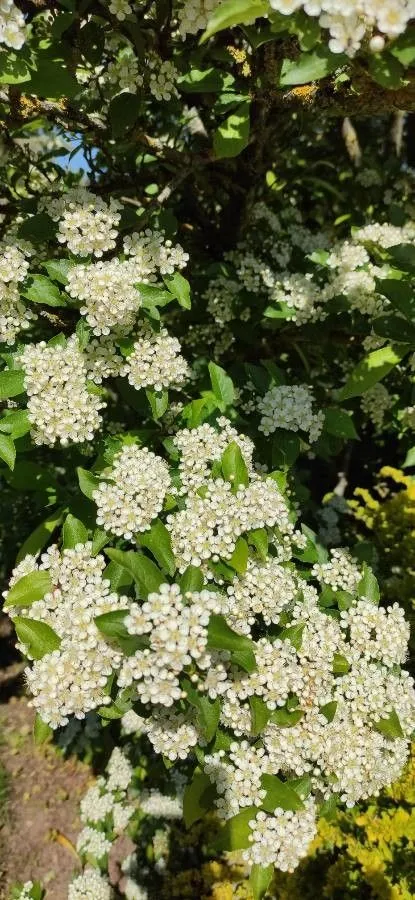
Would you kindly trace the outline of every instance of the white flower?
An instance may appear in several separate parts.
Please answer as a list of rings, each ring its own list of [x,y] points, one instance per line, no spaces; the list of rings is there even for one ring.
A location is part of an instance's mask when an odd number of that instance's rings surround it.
[[[126,445],[115,455],[112,467],[106,474],[108,481],[101,481],[98,488],[93,492],[93,498],[97,506],[97,523],[110,532],[127,540],[131,539],[135,533],[144,531],[150,527],[151,523],[158,515],[162,509],[165,497],[171,485],[171,481],[167,463],[146,448],[135,445]]]
[[[93,868],[86,868],[82,875],[77,876],[69,886],[68,891],[68,900],[112,900],[114,895],[111,886],[105,877],[101,875],[97,869]]]
[[[137,389],[149,387],[153,387],[156,391],[161,391],[165,388],[180,386],[189,374],[189,367],[180,352],[181,348],[178,340],[168,334],[167,330],[163,328],[157,333],[145,328],[138,333],[137,338],[134,342],[133,349],[121,370],[121,375],[127,376],[130,384]]]
[[[111,850],[112,842],[106,838],[104,833],[86,825],[78,835],[76,847],[78,853],[95,857],[96,860],[100,860]]]
[[[315,442],[320,435],[324,421],[324,415],[323,411],[313,412],[314,397],[311,389],[305,385],[281,385],[272,387],[258,402],[258,407],[261,417],[259,428],[265,435],[271,434],[278,428],[282,428],[295,431],[303,431],[308,433],[310,443]]]

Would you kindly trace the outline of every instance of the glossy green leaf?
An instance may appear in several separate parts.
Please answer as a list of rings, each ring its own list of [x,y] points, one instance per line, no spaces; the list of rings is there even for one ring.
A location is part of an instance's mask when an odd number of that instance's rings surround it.
[[[156,519],[149,530],[138,535],[138,541],[140,545],[145,547],[150,550],[160,567],[166,571],[169,575],[173,575],[176,569],[175,557],[172,550],[171,537],[169,532],[163,522],[159,519]]]
[[[9,469],[13,470],[14,468],[16,456],[16,450],[15,445],[13,440],[10,436],[6,434],[0,433],[0,459],[5,462]]]
[[[22,577],[9,589],[4,605],[6,607],[13,606],[26,607],[39,600],[43,599],[44,595],[52,590],[52,581],[49,571],[40,570],[36,570]]]
[[[241,23],[248,24],[258,17],[266,16],[269,11],[269,7],[268,3],[257,0],[223,0],[225,1],[214,9],[208,21],[207,27],[200,42],[205,43],[212,36],[218,32]]]
[[[217,401],[219,408],[223,411],[232,404],[235,398],[234,386],[231,378],[226,373],[224,369],[212,362],[210,362],[208,368],[213,392]]]
[[[249,482],[249,472],[240,448],[236,441],[232,441],[223,453],[221,459],[221,464],[223,476],[225,480],[231,483],[233,491],[235,493],[240,486],[248,486]]]
[[[133,551],[122,551],[110,548],[105,550],[106,555],[113,561],[123,568],[131,575],[138,586],[141,597],[145,597],[150,593],[157,592],[161,584],[166,582],[165,577],[158,567],[152,561],[142,554],[137,553]]]
[[[28,652],[33,659],[37,660],[42,659],[45,655],[58,649],[62,640],[51,627],[45,623],[37,620],[25,617],[15,617],[13,621],[19,641],[27,647]]]
[[[238,156],[247,146],[249,141],[250,127],[250,101],[245,101],[238,106],[221,124],[214,133],[213,142],[213,150],[216,158],[230,158]]]
[[[62,535],[63,541],[63,549],[72,549],[78,544],[85,544],[88,538],[88,531],[81,521],[71,514],[69,513],[64,522]]]
[[[331,53],[327,46],[323,44],[309,52],[302,53],[295,59],[285,58],[282,65],[279,85],[283,87],[307,84],[321,79],[332,73],[348,61],[344,55]]]
[[[385,347],[371,352],[356,366],[347,380],[346,385],[340,390],[339,399],[344,400],[363,394],[381,380],[401,361],[408,351],[409,348],[403,346],[389,345]]]
[[[20,369],[11,370],[4,370],[0,372],[0,400],[11,398],[19,395],[23,393],[25,389],[24,386],[24,371]]]
[[[263,789],[267,792],[262,804],[264,810],[271,813],[277,808],[289,811],[297,811],[304,808],[304,803],[294,789],[286,782],[281,781],[277,776],[265,774],[261,778],[261,782]]]
[[[216,791],[214,786],[208,776],[204,773],[200,772],[196,772],[193,776],[192,780],[186,787],[183,798],[183,817],[186,828],[190,828],[194,823],[204,817],[207,812],[213,809]]]
[[[358,435],[355,428],[351,414],[343,409],[331,407],[325,410],[324,428],[328,432],[336,436],[344,438],[357,439]]]

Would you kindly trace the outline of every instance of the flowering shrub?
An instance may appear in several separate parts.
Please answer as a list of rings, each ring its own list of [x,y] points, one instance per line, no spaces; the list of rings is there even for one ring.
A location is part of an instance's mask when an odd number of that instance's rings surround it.
[[[356,469],[378,467],[387,441],[395,444],[396,463],[413,465],[415,340],[413,290],[415,243],[413,177],[396,157],[386,161],[383,128],[369,117],[365,149],[349,117],[413,108],[414,35],[410,0],[347,5],[291,2],[152,3],[143,5],[117,0],[91,7],[68,0],[51,8],[27,0],[0,12],[0,100],[4,122],[0,159],[3,188],[0,253],[0,478],[26,505],[18,524],[3,520],[8,563],[20,543],[2,596],[27,663],[26,678],[38,740],[94,719],[97,744],[105,727],[119,740],[119,719],[128,724],[133,755],[140,738],[158,771],[178,771],[183,801],[151,795],[146,807],[183,813],[185,824],[220,822],[217,851],[240,851],[256,899],[265,895],[275,871],[293,872],[316,836],[318,819],[337,803],[350,807],[377,794],[403,771],[415,722],[415,689],[406,667],[410,629],[397,602],[385,609],[359,533],[357,545],[324,539],[322,496],[332,490],[341,507],[342,478],[356,483]],[[132,765],[116,746],[104,780],[99,780],[83,804],[84,827],[76,847],[85,867],[70,888],[69,900],[110,898],[113,892],[105,873],[115,834],[133,825],[136,809],[129,799]],[[399,111],[394,117],[392,140],[399,157],[404,121]],[[292,136],[304,116],[303,135]]]

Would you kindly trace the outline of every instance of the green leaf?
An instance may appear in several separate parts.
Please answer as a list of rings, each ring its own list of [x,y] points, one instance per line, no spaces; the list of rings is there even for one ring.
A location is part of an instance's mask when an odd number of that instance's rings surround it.
[[[197,715],[198,725],[202,732],[207,744],[212,740],[216,732],[219,722],[221,705],[219,698],[211,700],[205,695],[199,693],[193,686],[189,680],[184,679],[182,683],[182,687],[186,694],[186,698],[191,705],[197,709]]]
[[[404,70],[398,59],[386,51],[381,53],[370,53],[368,57],[368,71],[373,80],[380,84],[383,87],[392,90],[400,89],[403,85]]]
[[[409,449],[406,455],[406,456],[405,460],[403,464],[403,468],[407,468],[410,467],[415,466],[415,447],[414,447],[410,449]]]
[[[392,710],[388,717],[379,720],[374,726],[375,730],[386,736],[387,738],[394,739],[405,737],[400,721],[395,709]]]
[[[7,597],[4,603],[5,607],[13,606],[26,607],[39,600],[43,599],[44,595],[52,590],[52,581],[49,571],[35,570],[19,579],[8,592]]]
[[[218,650],[241,651],[247,650],[252,651],[255,645],[251,639],[243,635],[238,634],[230,628],[223,616],[214,614],[210,617],[208,629],[208,648]]]
[[[37,660],[42,659],[46,654],[50,653],[59,648],[61,640],[54,630],[46,623],[25,617],[16,617],[14,620],[14,625],[20,642],[26,646],[31,657]]]
[[[253,651],[249,649],[238,651],[231,651],[231,659],[232,663],[245,671],[249,673],[256,671],[256,661],[255,656]]]
[[[98,489],[101,479],[93,473],[78,466],[77,471],[79,486],[81,491],[88,499],[92,500],[94,491]]]
[[[124,623],[125,618],[129,611],[127,608],[122,610],[117,610],[102,614],[94,618],[94,622],[98,629],[105,637],[119,645],[123,651],[128,656],[133,655],[136,651],[148,646],[148,642],[144,636],[134,635],[130,635]]]
[[[262,900],[267,892],[272,880],[274,873],[274,865],[263,866],[258,864],[253,864],[251,868],[249,879],[249,883],[254,900]]]
[[[0,53],[0,84],[19,84],[30,81],[31,75],[27,62],[20,56],[9,50],[7,50]]]
[[[399,342],[415,342],[415,324],[414,324],[401,315],[392,313],[386,313],[372,320],[372,326],[375,334]]]
[[[0,459],[5,462],[9,469],[13,470],[15,462],[16,456],[16,450],[14,442],[12,438],[8,435],[0,433]]]
[[[126,552],[110,548],[105,550],[106,555],[113,561],[123,568],[131,575],[138,586],[139,590],[141,596],[145,597],[149,594],[158,591],[161,584],[165,583],[165,577],[158,567],[152,561],[142,554],[131,551]]]
[[[140,114],[140,108],[141,104],[137,95],[127,91],[116,95],[110,102],[108,110],[108,118],[114,138],[125,138],[126,134],[135,124]]]
[[[407,272],[415,272],[415,246],[410,243],[407,244],[399,244],[388,248],[388,255],[399,268],[404,270]]]
[[[251,734],[255,737],[261,733],[265,727],[271,716],[271,711],[266,704],[260,697],[254,695],[249,698],[249,702],[251,713]]]
[[[185,93],[205,93],[218,92],[224,89],[225,83],[228,88],[235,80],[230,77],[220,70],[215,68],[210,68],[203,70],[193,68],[176,82],[178,88]]]
[[[236,542],[234,550],[231,557],[226,560],[227,565],[233,568],[238,574],[242,575],[246,572],[249,556],[249,548],[245,538],[239,537]]]
[[[324,427],[327,432],[336,436],[344,438],[359,439],[350,413],[343,409],[333,407],[326,409],[325,414]]]
[[[250,127],[250,101],[244,101],[227,117],[217,129],[214,134],[213,141],[213,150],[216,158],[232,158],[238,156],[247,146],[249,141]]]
[[[280,635],[281,640],[288,639],[297,650],[301,647],[303,632],[305,627],[305,623],[299,622],[294,625],[289,626],[283,629]]]
[[[30,93],[42,98],[49,99],[71,98],[80,92],[81,88],[76,79],[67,69],[62,59],[53,58],[51,50],[36,55],[36,70],[32,72],[30,88]]]
[[[45,268],[48,274],[49,278],[63,285],[67,284],[69,272],[74,265],[74,261],[64,258],[62,259],[53,259],[42,263],[43,268]],[[40,277],[39,275],[34,277]]]
[[[113,561],[111,561],[104,570],[103,577],[110,582],[111,589],[117,592],[132,585],[133,579],[131,573],[124,568]]]
[[[306,799],[310,795],[312,788],[312,782],[311,777],[307,775],[296,777],[290,779],[289,784],[295,791],[302,800]]]
[[[49,724],[43,721],[38,712],[35,718],[33,727],[33,731],[34,743],[37,745],[41,745],[47,742],[52,738],[53,734],[53,730]]]
[[[93,532],[92,540],[91,555],[95,556],[109,543],[110,539],[109,535],[102,529],[98,528]]]
[[[215,8],[208,21],[207,27],[201,39],[200,43],[204,43],[212,36],[218,32],[231,27],[240,23],[249,24],[258,17],[266,16],[269,11],[269,4],[260,0],[223,0],[225,1]]]
[[[263,801],[262,806],[265,811],[273,813],[276,808],[280,808],[284,810],[298,811],[304,808],[304,803],[294,789],[286,782],[281,781],[277,776],[265,774],[261,776],[261,782],[263,789],[267,791],[266,796]]]
[[[225,480],[231,483],[234,494],[240,486],[248,486],[249,482],[249,476],[246,464],[240,448],[236,441],[232,441],[223,453],[221,459],[221,464],[223,476]]]
[[[82,522],[71,514],[68,514],[64,523],[62,536],[63,540],[63,549],[72,549],[78,544],[85,544],[88,538],[88,531]]]
[[[325,717],[329,723],[332,722],[335,716],[337,708],[337,701],[331,701],[320,707],[320,711]]]
[[[348,673],[350,669],[350,664],[345,656],[341,654],[334,653],[333,658],[333,674],[343,675]]]
[[[395,366],[401,361],[408,351],[408,348],[401,346],[390,345],[374,351],[368,354],[354,369],[348,379],[345,386],[339,391],[339,399],[344,400],[361,395],[385,377],[391,370]]]
[[[411,66],[415,61],[415,31],[413,27],[408,27],[390,46],[390,53],[405,67]]]
[[[252,845],[249,839],[251,832],[249,822],[255,820],[258,811],[257,807],[253,806],[244,809],[233,817],[227,820],[215,841],[215,848],[219,850],[230,851],[242,849],[246,849]]]
[[[53,513],[48,517],[33,531],[22,545],[16,558],[16,564],[22,561],[27,554],[35,555],[44,548],[54,531],[61,523],[63,515],[62,510]]]
[[[268,556],[268,536],[265,528],[261,528],[259,529],[254,529],[247,533],[246,537],[248,544],[253,546],[261,560],[265,562]]]
[[[162,417],[167,410],[169,401],[168,396],[168,391],[162,390],[164,391],[157,392],[149,388],[145,393],[150,405],[153,417],[156,421]]]
[[[191,309],[190,285],[188,281],[177,271],[172,274],[167,274],[163,276],[163,280],[169,291],[178,301],[181,307],[185,309]]]
[[[232,404],[235,398],[234,387],[232,380],[226,373],[225,370],[213,362],[210,362],[208,368],[213,392],[219,408],[223,411]]]
[[[304,710],[297,709],[290,711],[284,707],[278,709],[273,712],[269,720],[280,727],[286,728],[293,727],[301,720],[304,714]]]
[[[202,590],[204,585],[204,579],[203,574],[199,568],[189,565],[179,580],[179,583],[182,594],[189,592],[198,592]]]
[[[213,809],[216,791],[214,786],[207,775],[201,772],[196,772],[193,776],[192,781],[187,786],[184,793],[183,802],[183,817],[186,828],[190,828],[195,822],[204,817],[205,813]]]
[[[301,449],[301,440],[299,436],[287,430],[281,429],[277,429],[272,438],[272,466],[277,468],[284,467],[291,467],[299,456]]]
[[[388,279],[377,279],[377,288],[378,292],[387,297],[396,308],[408,319],[412,322],[415,318],[415,292],[413,286],[405,280],[396,278]],[[400,248],[390,248],[390,251],[395,250]]]
[[[5,432],[14,440],[15,440],[27,434],[30,430],[31,425],[28,418],[28,413],[26,409],[23,410],[17,409],[10,411],[6,411],[6,415],[0,420],[0,431]]]
[[[8,399],[21,394],[24,393],[24,379],[25,375],[24,371],[20,369],[14,370],[4,370],[0,372],[0,400]]]
[[[149,530],[138,535],[137,539],[140,544],[150,550],[159,565],[170,575],[174,575],[176,568],[175,558],[173,553],[170,534],[163,522],[157,518]]]
[[[22,293],[23,296],[32,302],[52,307],[63,307],[67,305],[66,300],[64,296],[56,285],[46,276],[36,274],[30,276],[27,282],[27,288]]]
[[[36,244],[53,240],[56,236],[57,227],[53,220],[45,213],[40,213],[32,216],[24,221],[19,227],[18,232],[19,236]]]
[[[314,81],[320,80],[330,74],[343,65],[349,62],[348,58],[344,55],[331,53],[326,46],[321,45],[311,51],[302,53],[294,60],[285,57],[282,65],[279,85],[283,87],[307,84]]]
[[[377,605],[379,604],[380,596],[380,592],[378,582],[371,568],[365,562],[363,565],[363,575],[357,586],[357,592],[359,597],[362,597],[371,602]]]

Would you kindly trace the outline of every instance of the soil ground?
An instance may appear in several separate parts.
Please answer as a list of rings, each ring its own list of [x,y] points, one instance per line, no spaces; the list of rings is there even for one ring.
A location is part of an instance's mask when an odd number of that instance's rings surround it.
[[[0,705],[0,767],[6,772],[7,798],[0,811],[0,900],[8,900],[10,887],[14,882],[39,879],[46,890],[46,900],[67,900],[68,885],[78,866],[73,844],[81,827],[79,819],[79,802],[91,780],[90,769],[75,759],[65,759],[52,746],[35,747],[32,732],[34,716],[25,698],[12,697],[8,702]]]

